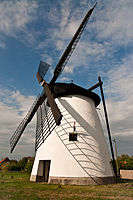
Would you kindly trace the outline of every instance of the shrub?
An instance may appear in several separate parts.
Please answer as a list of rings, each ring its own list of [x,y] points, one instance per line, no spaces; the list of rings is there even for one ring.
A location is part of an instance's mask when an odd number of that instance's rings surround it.
[[[119,169],[122,169],[133,170],[133,156],[130,156],[126,154],[124,154],[118,157],[118,163]]]
[[[34,161],[34,158],[32,157],[30,158],[29,158],[25,167],[25,170],[29,175],[31,172]]]

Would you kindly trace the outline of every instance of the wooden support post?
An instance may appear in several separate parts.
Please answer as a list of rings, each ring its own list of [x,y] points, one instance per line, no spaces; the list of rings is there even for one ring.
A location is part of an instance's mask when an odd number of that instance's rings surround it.
[[[115,152],[116,162],[117,172],[117,176],[121,175],[119,173],[118,158],[117,153],[117,148],[116,139],[113,139],[113,140],[115,147]]]
[[[109,123],[108,118],[106,106],[104,96],[102,85],[102,82],[100,77],[98,77],[100,88],[101,94],[103,105],[105,117],[107,129],[109,140],[111,151],[112,157],[112,161],[114,173],[117,178],[117,171],[115,163],[114,153],[113,148],[111,136]]]

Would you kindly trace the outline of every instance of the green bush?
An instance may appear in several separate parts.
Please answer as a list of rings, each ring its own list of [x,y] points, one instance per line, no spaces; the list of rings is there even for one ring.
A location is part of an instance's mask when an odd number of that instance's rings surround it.
[[[133,156],[130,156],[126,154],[122,154],[124,155],[119,156],[117,160],[118,162],[119,169],[122,169],[133,170]]]
[[[28,161],[29,157],[24,157],[18,161],[18,166],[22,169],[20,170],[25,170],[26,165]]]
[[[4,171],[2,172],[7,171],[26,171],[29,175],[31,172],[34,160],[34,158],[30,157],[25,157],[19,160],[20,161],[15,160],[11,160],[7,162],[2,163],[0,167],[0,170]]]
[[[25,170],[29,175],[31,172],[34,161],[34,158],[29,158],[25,167]]]
[[[11,171],[20,171],[21,169],[21,168],[18,163],[19,162],[15,160],[11,160],[9,164],[8,170]]]

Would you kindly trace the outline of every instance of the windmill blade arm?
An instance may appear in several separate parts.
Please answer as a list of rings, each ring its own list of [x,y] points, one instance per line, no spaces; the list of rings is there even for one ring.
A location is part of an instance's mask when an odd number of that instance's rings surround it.
[[[63,54],[58,63],[55,69],[53,78],[52,79],[50,83],[51,84],[53,84],[61,73],[64,68],[66,65],[75,48],[84,30],[84,28],[85,28],[88,21],[96,5],[96,3],[93,8],[89,10],[83,20],[73,37]]]
[[[38,108],[42,103],[46,97],[45,94],[40,95],[42,96],[37,97],[33,104],[32,105],[30,109],[25,117],[19,125],[16,130],[12,136],[10,140],[10,144],[11,152],[12,153],[21,136],[25,129],[27,125],[32,119]]]
[[[40,84],[43,80],[43,79],[40,75],[38,71],[36,74],[36,76],[38,81]]]
[[[89,88],[88,91],[90,92],[98,87],[104,83],[102,82],[98,82],[98,83]]]
[[[62,115],[55,101],[52,93],[50,89],[48,84],[46,82],[43,86],[44,88],[44,92],[45,90],[46,95],[49,105],[51,108],[55,121],[58,126],[60,125],[62,117]]]

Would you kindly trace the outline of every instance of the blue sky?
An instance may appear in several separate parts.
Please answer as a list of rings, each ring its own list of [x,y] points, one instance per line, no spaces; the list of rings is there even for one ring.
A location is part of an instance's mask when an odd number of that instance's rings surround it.
[[[36,118],[34,118],[25,131],[13,154],[9,154],[9,140],[18,125],[26,114],[35,98],[42,90],[36,79],[36,74],[40,60],[42,60],[50,64],[51,66],[46,76],[47,81],[50,81],[55,67],[59,59],[72,37],[82,20],[87,11],[94,5],[95,0],[83,0],[79,1],[75,0],[48,0],[1,0],[0,5],[0,94],[0,156],[14,158],[19,158],[23,156],[34,155],[34,143]],[[116,139],[118,147],[118,154],[127,153],[133,156],[133,151],[132,147],[133,141],[133,67],[133,14],[132,10],[133,4],[133,0],[97,0],[97,5],[73,54],[58,81],[70,83],[72,79],[75,84],[88,88],[97,83],[97,77],[101,76],[104,83],[104,88],[110,123],[112,138]],[[101,103],[98,112],[102,122],[103,127],[105,131],[105,136],[107,137],[102,107]],[[99,89],[94,90],[99,94]]]

